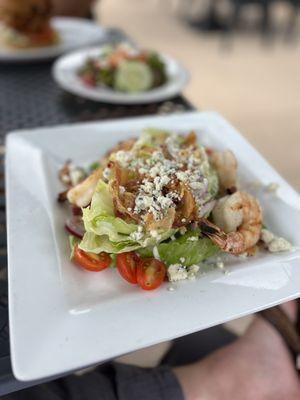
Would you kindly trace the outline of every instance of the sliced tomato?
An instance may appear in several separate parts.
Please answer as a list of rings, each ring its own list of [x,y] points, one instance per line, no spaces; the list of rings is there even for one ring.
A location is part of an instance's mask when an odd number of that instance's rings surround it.
[[[111,258],[108,254],[103,252],[98,255],[99,254],[89,253],[85,252],[78,247],[77,243],[74,248],[74,250],[73,259],[76,264],[80,266],[84,269],[95,272],[101,271],[105,269],[109,266],[111,262]]]
[[[119,272],[122,277],[128,282],[132,284],[136,284],[137,282],[137,267],[140,261],[140,259],[138,255],[134,252],[125,252],[127,253],[122,253],[117,255],[116,260],[116,265]]]
[[[142,259],[138,265],[137,272],[137,281],[141,288],[145,290],[151,290],[155,289],[161,285],[164,280],[166,273],[166,267],[164,263],[154,258],[146,258]]]

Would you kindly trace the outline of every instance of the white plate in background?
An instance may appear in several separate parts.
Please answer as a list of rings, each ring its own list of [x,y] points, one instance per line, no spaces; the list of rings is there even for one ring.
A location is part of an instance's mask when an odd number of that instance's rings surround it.
[[[78,48],[101,42],[105,39],[105,30],[94,22],[82,18],[66,17],[54,17],[50,20],[52,25],[57,31],[61,40],[57,45],[25,49],[10,49],[0,46],[0,61],[9,62],[41,61],[41,60],[54,58],[62,54]]]
[[[148,117],[54,127],[15,132],[8,136],[6,164],[10,336],[12,365],[16,379],[28,381],[52,376],[98,363],[138,349],[216,325],[300,296],[300,197],[237,131],[221,117],[214,113],[194,113],[162,117]],[[65,207],[56,203],[57,194],[62,188],[57,175],[59,166],[66,160],[71,158],[79,164],[96,160],[118,141],[137,135],[144,127],[158,127],[180,132],[195,131],[202,143],[211,147],[232,149],[238,158],[239,172],[243,182],[258,181],[264,186],[274,181],[280,185],[277,196],[262,189],[258,193],[264,212],[264,221],[271,230],[291,241],[296,248],[293,252],[277,254],[263,253],[245,260],[237,258],[226,266],[230,273],[225,275],[221,270],[215,270],[195,280],[178,283],[175,291],[168,291],[168,282],[153,292],[144,291],[122,280],[114,270],[110,269],[97,273],[87,272],[73,265],[69,259],[68,237],[63,229],[67,214]]]
[[[83,83],[78,75],[78,71],[89,57],[96,57],[104,50],[100,46],[87,49],[83,49],[61,57],[55,63],[52,70],[54,79],[61,87],[67,91],[91,100],[119,104],[142,104],[162,101],[175,96],[182,92],[188,81],[189,77],[187,70],[174,59],[166,55],[160,54],[165,63],[168,79],[164,85],[141,93],[124,93],[105,87],[90,87]]]

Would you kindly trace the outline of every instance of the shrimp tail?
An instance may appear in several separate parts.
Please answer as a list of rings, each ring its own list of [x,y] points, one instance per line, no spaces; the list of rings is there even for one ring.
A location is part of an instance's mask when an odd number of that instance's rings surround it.
[[[225,252],[230,253],[236,255],[240,254],[244,251],[243,244],[243,235],[239,232],[232,232],[227,234],[224,232],[217,226],[211,222],[205,219],[200,221],[200,225],[201,233],[211,239],[219,248]]]

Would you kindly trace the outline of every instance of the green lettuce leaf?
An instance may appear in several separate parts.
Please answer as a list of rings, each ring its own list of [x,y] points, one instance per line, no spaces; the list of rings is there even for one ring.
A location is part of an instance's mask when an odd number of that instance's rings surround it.
[[[104,252],[112,254],[117,254],[123,252],[127,252],[135,250],[142,246],[138,243],[133,241],[127,240],[128,241],[122,240],[124,241],[114,242],[110,241],[108,236],[106,235],[99,236],[89,232],[86,232],[80,244],[80,248],[85,251],[94,253],[99,254],[100,252]]]
[[[157,248],[160,259],[168,265],[181,263],[180,259],[184,257],[184,265],[188,266],[199,263],[204,260],[216,254],[219,250],[217,246],[208,238],[200,236],[199,231],[188,231],[186,234],[179,236],[174,240],[164,243],[160,243]],[[152,250],[148,248],[146,249],[142,249],[137,252],[143,257],[152,257]],[[197,240],[190,240],[191,237],[197,237]]]
[[[94,193],[90,207],[84,208],[83,210],[83,220],[86,232],[101,236],[106,234],[112,242],[127,241],[129,235],[137,229],[137,225],[134,223],[128,223],[120,218],[114,216],[114,210],[112,197],[109,191],[107,184],[100,180]]]
[[[79,243],[80,241],[81,240],[76,237],[72,235],[69,235],[69,243],[71,251],[70,258],[71,259],[73,258],[75,245]]]
[[[151,146],[155,146],[162,143],[166,138],[171,133],[165,130],[152,127],[144,128],[139,138],[134,145],[133,148],[134,151],[138,150],[139,148],[144,146],[147,145]]]
[[[158,247],[158,251],[161,259],[168,265],[173,264],[180,263],[180,259],[182,256],[185,260],[184,265],[188,266],[199,263],[217,253],[219,249],[212,243],[210,239],[204,237],[199,239],[199,240],[194,242],[188,241],[184,243],[174,243],[177,241],[173,241],[168,243],[160,244]]]
[[[148,233],[138,233],[138,227],[136,223],[128,223],[118,217],[114,217],[114,210],[112,197],[107,184],[100,180],[97,185],[90,207],[83,208],[83,220],[86,232],[79,246],[84,251],[96,253],[104,252],[116,254],[122,252],[132,251],[142,247],[153,246],[156,244],[157,240]],[[160,235],[160,241],[166,240],[177,231],[173,229],[162,231],[158,230],[158,235]],[[136,235],[130,235],[136,233]]]
[[[85,219],[90,220],[99,215],[112,216],[114,215],[113,200],[108,188],[107,184],[101,180],[99,180],[92,199],[90,207],[84,208],[83,210]]]

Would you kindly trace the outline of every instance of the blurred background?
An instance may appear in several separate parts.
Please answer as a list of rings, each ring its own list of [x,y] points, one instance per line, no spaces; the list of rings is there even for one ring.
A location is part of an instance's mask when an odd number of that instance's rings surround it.
[[[199,110],[215,110],[231,122],[270,162],[296,189],[300,191],[300,181],[298,177],[300,170],[300,68],[300,0],[95,0],[93,15],[103,27],[121,29],[140,46],[168,54],[179,60],[189,70],[191,79],[183,95]],[[39,121],[39,113],[43,123],[57,123],[56,118],[70,118],[84,108],[80,98],[71,113],[67,103],[59,102],[59,90],[49,78],[49,69],[44,76],[41,65],[33,66],[32,80],[22,79],[22,68],[11,72],[10,66],[6,67],[6,74],[10,73],[10,81],[7,87],[8,100],[13,99],[18,119],[13,114],[2,112],[1,120],[7,123],[31,124],[32,120]],[[146,366],[155,366],[171,343],[167,342],[123,357],[120,361]],[[51,0],[62,15],[64,4],[73,7],[74,14],[81,15],[82,8],[87,12],[90,0]],[[4,350],[8,352],[7,295],[6,269],[2,268],[4,294],[2,310],[3,314]],[[230,322],[227,326],[236,332],[242,333],[252,316]],[[34,93],[40,93],[41,82],[45,83],[45,75],[48,80],[44,102],[38,108]],[[14,74],[26,84],[22,98],[14,95],[19,88]],[[32,115],[18,111],[25,106],[24,98],[30,110],[36,110]],[[111,116],[109,108],[102,105],[105,117]],[[5,237],[1,249],[6,257]],[[92,114],[88,108],[84,117],[89,119]],[[6,227],[2,222],[2,237]],[[2,216],[6,212],[2,203]],[[2,108],[7,104],[5,97]],[[93,111],[99,106],[95,103]]]
[[[298,175],[300,168],[299,148],[300,144],[300,17],[297,12],[300,7],[300,0],[284,0],[280,1],[268,0],[102,0],[96,3],[95,9],[97,17],[103,26],[114,26],[122,29],[140,45],[168,53],[181,61],[191,73],[191,80],[184,94],[200,110],[217,110],[233,123],[285,177],[299,190],[300,186]]]

